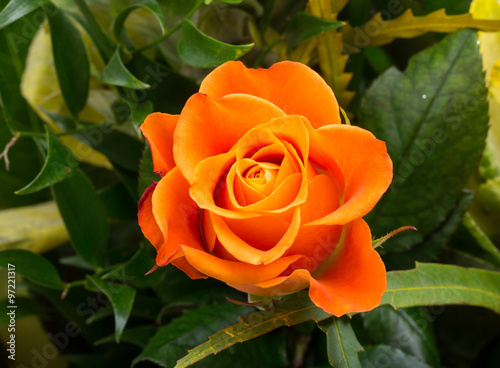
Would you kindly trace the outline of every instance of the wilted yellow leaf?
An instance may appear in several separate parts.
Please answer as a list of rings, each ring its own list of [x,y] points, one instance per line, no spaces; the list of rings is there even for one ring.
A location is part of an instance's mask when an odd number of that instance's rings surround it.
[[[347,87],[352,77],[352,73],[344,73],[346,64],[349,56],[343,54],[343,46],[342,33],[336,30],[332,30],[324,33],[317,36],[318,48],[318,58],[323,77],[333,90],[341,106],[347,108],[354,95],[353,91],[347,91]],[[310,0],[308,4],[309,12],[316,17],[328,20],[336,20],[337,13],[335,13],[330,0]]]
[[[68,241],[69,237],[66,229],[55,202],[50,202],[22,207],[13,208],[0,211],[0,250],[12,248],[19,248],[29,250],[38,253],[44,253]]]
[[[391,42],[396,38],[413,38],[429,32],[433,32],[450,33],[460,29],[469,28],[475,28],[483,31],[492,32],[500,31],[500,20],[489,19],[470,14],[454,15],[446,15],[445,9],[440,9],[424,16],[414,16],[410,8],[401,15],[395,18],[384,20],[381,13],[377,13],[368,21],[364,25],[354,28],[348,25],[343,28],[343,36],[346,49],[351,52],[364,47],[385,45]]]

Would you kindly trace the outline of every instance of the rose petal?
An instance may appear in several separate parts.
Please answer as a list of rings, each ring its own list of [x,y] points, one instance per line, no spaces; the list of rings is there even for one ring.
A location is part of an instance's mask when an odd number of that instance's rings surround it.
[[[187,102],[180,116],[174,136],[174,157],[184,176],[189,182],[193,184],[195,168],[205,158],[228,152],[236,143],[243,136],[253,127],[266,123],[271,120],[285,115],[279,108],[264,100],[250,95],[232,95],[215,100],[204,94],[199,93],[192,96]]]
[[[325,263],[312,273],[309,294],[313,302],[327,312],[339,317],[347,313],[368,311],[379,305],[383,294],[387,287],[385,266],[379,255],[372,247],[370,230],[367,224],[361,218],[349,223],[344,242],[334,251],[332,264]]]
[[[310,131],[310,160],[316,164],[316,169],[323,174],[328,174],[334,183],[340,186],[339,192],[344,193],[340,201],[341,205],[337,210],[326,216],[310,223],[307,225],[331,225],[336,224],[343,225],[355,219],[365,216],[375,205],[390,185],[392,178],[392,162],[387,152],[385,143],[375,138],[373,134],[366,130],[354,126],[340,125],[336,125],[321,128],[316,131]]]
[[[302,225],[300,228],[294,243],[289,249],[285,255],[300,254],[306,256],[308,260],[308,264],[299,265],[303,268],[314,270],[321,264],[328,259],[339,243],[342,229],[342,226],[338,225],[329,225],[307,226]]]
[[[214,230],[222,246],[236,259],[242,262],[255,265],[264,264],[269,264],[275,261],[282,256],[293,243],[297,235],[300,224],[300,210],[298,206],[294,211],[294,215],[288,229],[274,246],[267,250],[263,250],[259,249],[259,245],[254,246],[246,242],[233,232],[220,216],[212,213],[211,217]]]
[[[340,202],[339,203],[340,196],[339,189],[327,175],[320,174],[320,175],[315,176],[309,184],[308,189],[308,196],[306,202],[301,205],[302,223],[306,224],[313,221],[328,215],[338,209]]]
[[[159,173],[163,176],[176,166],[173,156],[173,136],[179,117],[178,115],[172,115],[164,113],[153,113],[149,114],[140,128],[150,145],[152,153],[154,168],[155,172]]]
[[[228,62],[220,66],[210,73],[203,81],[200,87],[200,92],[205,93],[215,99],[228,95],[236,93],[248,94],[262,98],[276,105],[288,115],[301,115],[307,118],[315,129],[330,124],[340,124],[340,117],[338,104],[331,89],[321,77],[310,68],[300,63],[284,61],[274,64],[270,69],[248,69],[240,62]]]
[[[209,157],[200,162],[196,168],[193,183],[189,189],[190,195],[200,208],[216,213],[222,216],[233,218],[249,218],[261,215],[256,212],[248,212],[236,211],[228,195],[227,188],[223,177],[228,169],[234,162],[234,150],[227,153]]]
[[[200,208],[206,209],[219,215],[230,218],[250,218],[259,216],[258,210],[275,213],[285,212],[290,208],[304,202],[307,197],[307,175],[296,173],[289,176],[279,185],[273,193],[263,200],[244,207],[238,206],[229,194],[227,185],[220,179],[235,161],[235,153],[240,152],[241,159],[246,156],[245,152],[252,152],[261,145],[274,144],[279,140],[290,154],[295,157],[299,172],[307,172],[302,161],[307,161],[309,150],[307,138],[309,129],[313,129],[305,118],[298,116],[288,116],[275,119],[254,128],[249,131],[242,137],[233,150],[226,153],[206,158],[197,165],[191,184],[190,193]]]
[[[199,210],[196,204],[189,196],[189,185],[178,168],[174,168],[164,177],[160,181],[157,185],[152,196],[152,211],[157,224],[162,233],[165,240],[164,244],[158,249],[157,264],[162,266],[169,262],[174,254],[179,248],[180,245],[184,245],[198,249],[204,249],[198,228],[198,224]]]
[[[192,279],[205,279],[209,277],[205,275],[197,270],[192,266],[188,263],[185,257],[181,257],[172,261],[171,263],[178,268],[184,272]]]
[[[164,242],[163,234],[158,225],[154,217],[152,210],[152,203],[151,199],[156,186],[157,186],[157,182],[153,182],[144,192],[139,202],[138,207],[138,222],[144,235],[151,243],[155,247],[157,251],[160,249]]]
[[[281,258],[267,265],[253,265],[235,261],[229,261],[219,258],[204,251],[188,247],[182,246],[187,261],[196,269],[203,274],[230,284],[253,284],[265,281],[279,276],[288,266],[302,257],[298,255]]]

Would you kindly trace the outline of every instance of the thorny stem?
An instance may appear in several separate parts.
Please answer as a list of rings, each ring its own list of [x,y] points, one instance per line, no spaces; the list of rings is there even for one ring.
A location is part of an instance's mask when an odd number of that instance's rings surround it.
[[[182,24],[182,20],[161,36],[155,40],[145,45],[134,50],[133,51],[134,54],[136,54],[152,47],[156,45],[167,38],[181,28]],[[199,0],[183,19],[189,19],[204,2],[204,0]]]

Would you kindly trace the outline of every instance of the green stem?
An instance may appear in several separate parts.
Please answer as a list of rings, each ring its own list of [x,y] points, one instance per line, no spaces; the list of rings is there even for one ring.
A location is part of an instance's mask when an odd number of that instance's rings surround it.
[[[86,20],[88,24],[90,35],[94,41],[98,49],[101,53],[101,57],[102,57],[105,64],[109,61],[114,51],[112,46],[108,41],[107,37],[102,30],[84,0],[73,0],[79,9]]]
[[[182,21],[181,21],[161,36],[155,40],[151,42],[150,43],[138,48],[133,51],[133,55],[139,53],[156,45],[164,40],[181,28],[182,24]],[[199,8],[204,2],[204,0],[199,0],[183,19],[189,19]]]

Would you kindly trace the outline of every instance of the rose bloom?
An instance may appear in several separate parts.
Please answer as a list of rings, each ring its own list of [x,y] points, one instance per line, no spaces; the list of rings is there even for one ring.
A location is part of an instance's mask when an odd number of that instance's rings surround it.
[[[210,73],[201,83],[200,90],[187,101],[180,115],[154,113],[148,116],[141,128],[151,147],[155,171],[162,176],[146,190],[139,204],[139,223],[145,236],[157,249],[157,267],[171,263],[194,279],[213,277],[241,291],[260,296],[275,297],[293,293],[308,287],[311,300],[325,311],[337,316],[352,312],[369,311],[379,304],[386,287],[385,267],[378,254],[372,247],[370,229],[361,217],[371,210],[390,184],[392,177],[392,163],[386,151],[386,145],[367,130],[341,123],[338,104],[332,90],[317,73],[303,64],[286,61],[275,64],[269,69],[247,69],[241,62],[227,62]]]

